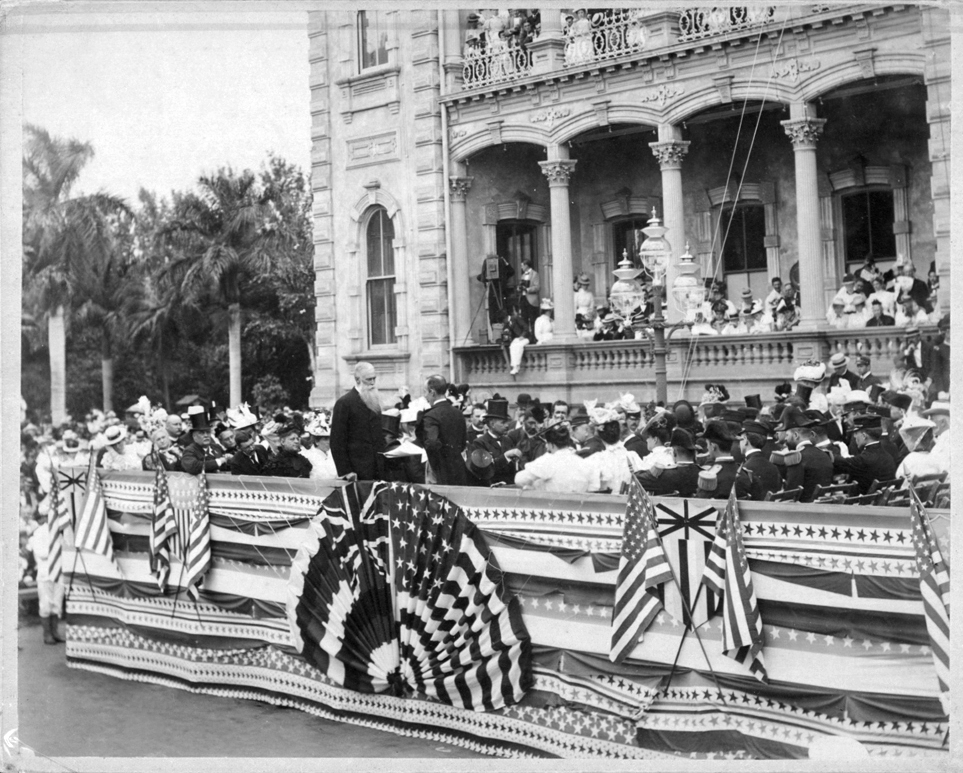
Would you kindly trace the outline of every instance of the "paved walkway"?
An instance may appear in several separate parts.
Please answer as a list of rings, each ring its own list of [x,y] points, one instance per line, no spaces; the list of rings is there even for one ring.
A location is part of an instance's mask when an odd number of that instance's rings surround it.
[[[19,741],[44,757],[215,757],[318,758],[344,757],[415,758],[488,758],[462,748],[323,719],[294,709],[287,709],[256,701],[193,694],[177,689],[131,681],[66,667],[64,645],[44,645],[38,619],[21,618],[19,634]]]

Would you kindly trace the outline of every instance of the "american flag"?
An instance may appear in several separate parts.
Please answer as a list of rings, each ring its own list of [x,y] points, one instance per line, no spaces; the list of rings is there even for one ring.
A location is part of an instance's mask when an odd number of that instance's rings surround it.
[[[51,486],[48,521],[49,544],[48,555],[48,572],[50,581],[57,582],[61,579],[63,571],[63,534],[71,522],[71,516],[69,508],[69,502],[64,496],[60,488],[57,468],[52,471],[52,488]]]
[[[633,475],[630,481],[628,501],[624,525],[619,571],[616,583],[609,659],[613,662],[621,662],[641,639],[642,634],[662,607],[654,588],[673,578],[658,532],[652,504],[648,494]]]
[[[157,578],[159,590],[165,590],[170,571],[170,539],[178,532],[178,528],[170,495],[166,472],[158,457],[156,468],[151,532],[149,538],[150,568]]]
[[[100,478],[95,465],[96,461],[93,455],[88,471],[87,484],[87,495],[83,509],[77,521],[75,540],[75,548],[80,549],[85,549],[105,556],[114,563],[114,554]]]
[[[768,681],[763,656],[763,627],[754,591],[740,524],[734,487],[726,507],[717,520],[715,537],[706,566],[703,582],[707,588],[722,597],[721,606],[723,614],[723,650],[725,654],[743,664],[748,662],[751,673],[760,681]]]
[[[910,486],[910,511],[912,526],[912,536],[930,646],[939,684],[941,705],[946,714],[950,714],[949,674],[949,572],[929,523],[927,515],[915,489]]]
[[[186,584],[188,591],[195,600],[199,597],[198,586],[211,565],[210,529],[209,518],[209,498],[206,473],[203,469],[197,479],[197,494],[190,512],[189,527],[182,540],[183,544]]]

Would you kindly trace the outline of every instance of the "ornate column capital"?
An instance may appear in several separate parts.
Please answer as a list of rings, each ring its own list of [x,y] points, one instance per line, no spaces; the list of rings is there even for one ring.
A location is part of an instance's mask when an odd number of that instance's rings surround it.
[[[474,177],[453,177],[449,177],[450,187],[451,201],[456,202],[465,202]]]
[[[652,142],[648,144],[657,159],[662,170],[669,169],[677,169],[681,168],[682,162],[688,151],[690,145],[690,141],[674,140],[662,142]]]
[[[821,134],[826,123],[826,119],[806,117],[798,119],[785,120],[780,122],[791,141],[795,150],[815,148],[817,140]]]
[[[551,187],[568,187],[569,180],[574,171],[577,160],[564,159],[566,160],[541,161],[539,164]]]

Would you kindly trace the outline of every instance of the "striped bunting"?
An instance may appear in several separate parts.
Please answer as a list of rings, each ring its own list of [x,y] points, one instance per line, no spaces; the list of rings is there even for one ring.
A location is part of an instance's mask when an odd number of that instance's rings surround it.
[[[206,473],[203,469],[197,479],[197,492],[193,507],[190,512],[190,523],[183,540],[184,554],[184,565],[188,592],[196,601],[199,596],[198,586],[211,565],[209,510],[209,499]]]
[[[159,589],[164,592],[170,572],[170,540],[178,531],[168,485],[166,471],[158,457],[156,469],[151,529],[149,537],[150,570],[156,576]]]
[[[48,531],[49,537],[48,560],[48,569],[49,579],[54,582],[59,582],[63,574],[63,534],[72,521],[68,501],[61,490],[57,472],[55,468],[51,477],[52,483],[49,506],[49,522]]]
[[[949,572],[930,526],[926,512],[912,484],[910,490],[910,515],[913,526],[912,532],[927,631],[929,636],[933,660],[939,684],[941,705],[949,716],[950,711],[949,674]]]
[[[609,657],[612,662],[620,663],[641,639],[644,632],[662,606],[653,588],[673,578],[657,531],[652,505],[648,494],[633,476],[630,483],[618,577],[616,582],[611,645]]]
[[[754,591],[740,526],[734,487],[726,507],[719,517],[716,527],[716,536],[707,561],[703,582],[708,589],[722,596],[723,627],[723,652],[744,665],[748,662],[750,670],[757,679],[768,681],[762,652],[763,644],[763,628]]]
[[[108,525],[106,509],[100,478],[95,465],[96,461],[94,454],[91,459],[88,471],[87,486],[87,495],[82,512],[78,520],[75,538],[75,547],[103,555],[113,562],[114,558],[112,543]]]

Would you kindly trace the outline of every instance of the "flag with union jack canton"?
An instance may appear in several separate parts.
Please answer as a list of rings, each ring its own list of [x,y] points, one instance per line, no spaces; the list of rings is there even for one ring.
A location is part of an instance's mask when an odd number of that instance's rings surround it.
[[[206,473],[203,469],[197,478],[197,494],[190,512],[189,526],[186,535],[182,535],[182,545],[184,552],[184,570],[188,592],[196,601],[199,596],[198,586],[209,569],[212,562],[210,542],[209,499]]]
[[[939,686],[941,705],[946,714],[950,714],[949,673],[949,572],[929,523],[926,512],[914,488],[910,486],[910,513],[912,524],[912,536],[927,631]]]
[[[633,475],[630,481],[627,507],[624,523],[621,554],[616,584],[609,657],[612,662],[620,663],[642,638],[642,634],[662,607],[655,588],[673,578],[657,529],[652,503],[648,494]]]
[[[48,554],[48,569],[49,579],[54,582],[58,582],[61,578],[63,573],[63,534],[71,523],[70,503],[61,490],[58,475],[58,470],[54,469],[52,473],[52,483],[50,495],[48,522],[49,545]]]
[[[172,537],[178,532],[178,528],[170,495],[166,472],[161,461],[157,459],[153,500],[152,520],[149,541],[150,569],[157,579],[159,590],[165,591],[170,572],[170,553]]]
[[[77,521],[74,547],[103,555],[116,565],[108,522],[101,481],[96,466],[96,455],[92,455],[88,469],[87,484],[87,494],[82,511]]]
[[[752,674],[761,681],[768,681],[763,655],[763,626],[754,591],[739,518],[734,488],[725,509],[719,516],[716,526],[716,534],[706,566],[703,582],[707,588],[722,597],[720,606],[723,614],[723,652],[740,663],[748,665]]]

